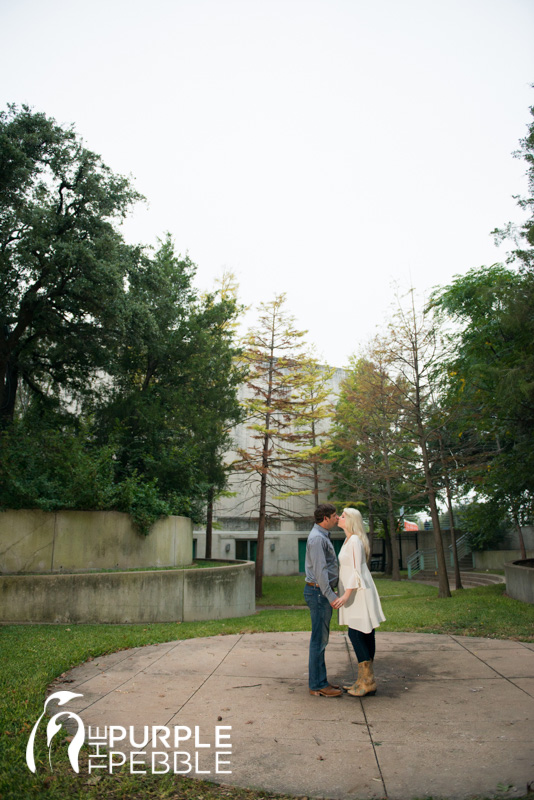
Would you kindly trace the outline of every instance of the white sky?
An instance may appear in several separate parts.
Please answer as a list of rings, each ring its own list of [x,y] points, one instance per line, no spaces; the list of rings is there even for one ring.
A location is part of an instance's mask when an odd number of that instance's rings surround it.
[[[150,205],[139,208],[124,227],[126,239],[151,244],[168,229],[181,253],[187,252],[198,267],[197,286],[209,290],[225,268],[236,272],[243,302],[255,305],[285,291],[289,310],[329,364],[340,366],[387,320],[394,295],[393,281],[423,292],[475,267],[504,259],[507,246],[496,249],[489,231],[521,216],[512,196],[526,191],[525,167],[510,155],[526,132],[534,99],[534,0],[157,0],[16,0],[0,0],[0,105],[26,103],[75,129],[114,171],[133,175]]]

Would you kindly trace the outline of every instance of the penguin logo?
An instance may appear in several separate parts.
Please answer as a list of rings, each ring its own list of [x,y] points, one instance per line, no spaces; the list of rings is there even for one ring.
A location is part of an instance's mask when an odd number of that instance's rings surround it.
[[[58,723],[59,717],[67,717],[77,722],[77,731],[69,745],[68,750],[68,754],[71,765],[75,772],[79,774],[79,765],[78,760],[80,750],[84,742],[85,736],[85,731],[83,723],[80,717],[76,714],[68,710],[64,710],[53,716],[48,723],[47,728],[47,744],[49,748],[49,762],[52,770],[50,746],[53,738],[61,729],[63,724]],[[36,768],[34,754],[34,745],[36,732],[41,721],[46,712],[48,703],[53,700],[57,700],[58,705],[62,706],[71,700],[77,697],[82,697],[84,695],[67,691],[62,691],[51,694],[45,701],[43,711],[33,728],[28,741],[26,751],[26,760],[28,768],[35,774]]]

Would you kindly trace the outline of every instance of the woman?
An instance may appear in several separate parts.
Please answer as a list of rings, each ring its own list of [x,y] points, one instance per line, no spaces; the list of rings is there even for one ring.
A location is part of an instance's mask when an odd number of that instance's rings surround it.
[[[348,633],[358,661],[358,677],[354,684],[344,687],[350,695],[358,697],[376,693],[376,684],[373,671],[373,663],[375,652],[375,630],[385,619],[380,602],[379,596],[367,564],[369,552],[369,543],[360,512],[352,508],[345,508],[337,524],[345,531],[346,539],[339,553],[339,597],[333,606],[339,609],[339,625],[348,625]]]

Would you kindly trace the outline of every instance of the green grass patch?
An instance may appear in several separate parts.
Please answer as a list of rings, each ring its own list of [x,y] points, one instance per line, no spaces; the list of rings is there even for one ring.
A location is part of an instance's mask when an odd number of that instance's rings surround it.
[[[42,738],[36,750],[36,761],[40,767],[34,777],[25,766],[25,747],[32,727],[42,710],[47,687],[54,679],[73,666],[118,650],[180,639],[239,633],[311,630],[308,609],[267,609],[260,606],[257,614],[244,618],[205,622],[134,625],[18,625],[0,627],[0,800],[17,800],[40,797],[45,792],[49,800],[86,798],[90,800],[110,800],[146,798],[186,800],[250,800],[271,795],[218,786],[177,776],[155,776],[105,775],[97,782],[90,785],[88,773],[77,776],[71,771],[64,746],[57,745],[53,773],[47,768],[47,751]],[[506,597],[503,584],[454,592],[451,598],[438,600],[436,588],[406,581],[396,582],[385,579],[376,579],[386,618],[379,631],[401,631],[457,634],[534,641],[534,607]],[[298,605],[303,603],[303,578],[299,576],[265,578],[263,605]],[[331,630],[343,630],[337,624],[334,611]]]
[[[303,591],[304,593],[305,580],[303,575],[291,576],[267,576],[263,578],[263,597],[256,601],[258,607],[277,605],[291,606],[296,605],[305,605]],[[375,578],[375,583],[381,597],[408,597],[426,596],[437,593],[437,589],[412,581],[402,580],[397,582],[383,578]]]

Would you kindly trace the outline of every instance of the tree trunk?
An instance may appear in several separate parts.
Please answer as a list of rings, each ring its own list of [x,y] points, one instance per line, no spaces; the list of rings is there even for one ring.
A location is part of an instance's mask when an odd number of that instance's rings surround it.
[[[319,506],[319,486],[318,471],[318,467],[315,463],[313,468],[314,474],[314,493],[315,507]]]
[[[520,549],[521,553],[521,559],[526,561],[527,557],[527,553],[526,549],[521,525],[516,511],[512,510],[513,518],[516,529],[518,533]]]
[[[450,486],[447,478],[446,483],[447,501],[450,521],[451,543],[454,563],[455,585],[456,590],[463,589],[459,564],[457,547],[456,534]]]
[[[262,586],[263,570],[266,512],[267,486],[267,477],[269,469],[269,434],[266,434],[263,441],[262,470],[260,482],[260,490],[259,513],[257,544],[256,554],[255,575],[255,593],[257,598],[262,598]],[[269,429],[270,414],[266,414],[266,429]]]
[[[262,583],[263,571],[266,512],[267,478],[267,469],[261,474],[260,489],[259,517],[257,543],[255,571],[255,594],[256,598],[262,598]]]
[[[458,556],[455,526],[450,485],[444,456],[442,438],[440,434],[439,440],[441,461],[446,490],[448,510],[449,512],[451,539],[451,545],[453,557],[455,580],[455,586],[456,590],[463,589],[461,578]]]
[[[371,564],[373,554],[374,538],[375,533],[374,524],[374,517],[372,499],[369,495],[368,498],[368,506],[369,514],[368,512],[369,528],[368,536],[369,542],[369,547],[370,547],[368,559],[368,566],[370,570]]]
[[[319,485],[318,466],[316,462],[314,462],[313,467],[313,472],[314,488],[313,492],[314,496],[315,506],[316,508],[319,504]],[[315,422],[316,421],[312,420],[312,438],[311,443],[313,448],[315,448],[317,443],[316,439]]]
[[[388,520],[387,516],[385,517],[381,517],[381,521],[383,526],[385,541],[386,558],[385,571],[384,569],[386,575],[392,575],[393,561],[392,552],[391,537],[389,531],[389,527]]]
[[[210,486],[208,490],[207,501],[207,511],[206,534],[205,557],[207,559],[211,559],[212,555],[212,538],[213,516],[213,493],[214,495],[213,487]]]
[[[422,428],[423,427],[419,427],[419,436],[422,455],[427,493],[430,509],[434,532],[434,537],[438,566],[438,598],[444,598],[451,597],[444,551],[443,542],[436,500],[436,496],[431,474],[426,442]]]
[[[6,428],[13,421],[16,399],[18,383],[18,368],[12,364],[8,357],[5,362],[0,367],[0,430]]]
[[[392,502],[388,496],[388,524],[390,536],[391,547],[392,569],[391,576],[393,581],[401,581],[399,566],[399,554],[395,526],[395,521]]]
[[[398,542],[396,535],[396,531],[391,484],[389,473],[389,457],[386,447],[383,451],[384,464],[386,471],[386,475],[385,479],[386,485],[388,513],[388,524],[391,542],[392,562],[392,579],[396,581],[400,581]]]

